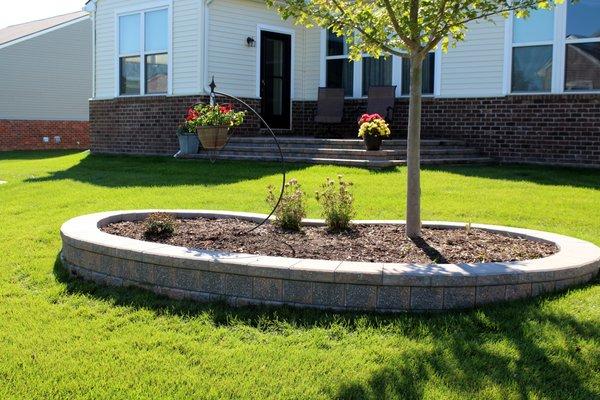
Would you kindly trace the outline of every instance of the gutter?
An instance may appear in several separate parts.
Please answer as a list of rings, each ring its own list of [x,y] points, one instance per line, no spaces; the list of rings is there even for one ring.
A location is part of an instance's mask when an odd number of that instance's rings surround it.
[[[89,0],[82,9],[90,14],[92,25],[92,95],[91,99],[96,99],[96,6],[97,0]]]

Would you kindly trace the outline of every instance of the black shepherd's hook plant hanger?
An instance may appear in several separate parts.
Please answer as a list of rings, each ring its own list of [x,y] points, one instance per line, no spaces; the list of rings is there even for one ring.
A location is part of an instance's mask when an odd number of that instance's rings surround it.
[[[262,123],[266,128],[276,143],[280,158],[282,173],[282,183],[279,197],[275,205],[266,218],[265,218],[254,227],[240,234],[249,234],[267,222],[274,214],[282,199],[284,193],[286,181],[286,172],[284,156],[282,149],[278,140],[272,129],[256,110],[244,101],[234,96],[221,92],[215,90],[217,86],[214,82],[214,75],[209,86],[211,90],[210,95],[210,103],[213,107],[216,103],[215,101],[216,95],[222,96],[236,101],[240,103],[252,112]],[[227,145],[227,142],[224,147]]]

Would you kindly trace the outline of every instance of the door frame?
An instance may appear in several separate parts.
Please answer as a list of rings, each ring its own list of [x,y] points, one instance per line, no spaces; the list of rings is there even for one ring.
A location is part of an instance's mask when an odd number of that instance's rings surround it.
[[[290,57],[290,108],[289,112],[290,118],[289,125],[291,130],[293,118],[292,114],[293,106],[293,100],[295,97],[295,31],[294,29],[278,26],[258,24],[256,34],[256,92],[255,94],[257,99],[261,99],[260,91],[261,69],[261,34],[263,31],[289,35],[291,40]]]

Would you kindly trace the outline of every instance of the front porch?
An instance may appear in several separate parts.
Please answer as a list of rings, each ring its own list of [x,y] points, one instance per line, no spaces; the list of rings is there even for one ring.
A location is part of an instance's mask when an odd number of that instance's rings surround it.
[[[304,137],[282,137],[278,139],[286,162],[341,165],[374,168],[383,168],[397,166],[406,164],[406,140],[398,139],[384,140],[381,151],[366,151],[361,139],[335,139]],[[216,154],[201,150],[198,154],[184,156],[182,158],[259,161],[280,161],[279,152],[272,138],[268,137],[253,137],[233,136],[226,147]],[[463,141],[457,140],[435,139],[422,140],[421,149],[422,165],[490,163],[493,159],[480,155],[476,149],[467,147]]]
[[[600,139],[595,124],[600,115],[597,95],[556,95],[542,96],[514,96],[479,98],[423,98],[422,140],[456,141],[483,156],[501,162],[550,164],[600,168],[598,153]],[[175,130],[182,121],[188,107],[199,101],[209,101],[206,95],[192,96],[151,96],[90,101],[91,149],[93,153],[163,155],[174,155],[179,149]],[[333,151],[340,142],[320,142],[314,139],[329,133],[331,139],[354,139],[353,148],[362,150],[362,145],[357,139],[357,117],[366,111],[367,99],[347,99],[344,103],[343,121],[330,128],[315,123],[316,101],[292,101],[292,129],[278,131],[278,138],[289,138],[289,146],[296,154],[288,153],[291,161],[316,162],[310,159],[345,160],[361,160],[373,158],[373,162],[381,159],[366,153],[342,153]],[[396,98],[391,120],[392,140],[382,149],[402,151],[404,147],[402,142],[406,137],[408,102],[407,98]],[[236,130],[235,137],[263,137],[259,120],[249,115],[244,124]],[[310,156],[305,156],[308,150],[294,142],[297,137],[309,138]],[[425,162],[435,161],[425,151],[431,150],[424,141],[422,157]],[[244,98],[253,108],[260,109],[260,99]],[[391,153],[396,164],[402,164],[402,153]],[[236,149],[236,157],[250,155]],[[571,115],[582,115],[574,125]],[[347,165],[365,165],[365,161],[353,162]],[[268,159],[267,154],[258,153],[261,159]],[[253,147],[246,142],[236,147]],[[302,152],[295,151],[300,147]]]

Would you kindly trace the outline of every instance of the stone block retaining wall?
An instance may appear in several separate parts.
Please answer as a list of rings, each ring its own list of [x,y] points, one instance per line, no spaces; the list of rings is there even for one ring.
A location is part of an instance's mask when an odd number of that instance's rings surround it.
[[[170,297],[205,301],[224,300],[233,305],[261,304],[298,306],[337,310],[372,310],[386,312],[413,311],[433,311],[468,308],[501,301],[526,298],[587,282],[597,275],[600,267],[600,249],[590,243],[554,234],[510,228],[508,232],[531,235],[536,240],[552,240],[560,246],[561,252],[544,259],[511,263],[497,263],[466,265],[449,264],[422,266],[405,264],[346,262],[259,256],[233,253],[226,254],[140,241],[111,235],[102,232],[96,227],[113,221],[142,219],[149,211],[98,214],[76,218],[66,223],[61,229],[63,241],[62,261],[73,275],[107,285],[140,287]],[[262,217],[255,214],[200,211],[170,211],[181,217],[190,217],[199,215],[258,219]],[[440,224],[434,226],[460,226],[455,224]],[[486,228],[499,231],[499,226]]]

